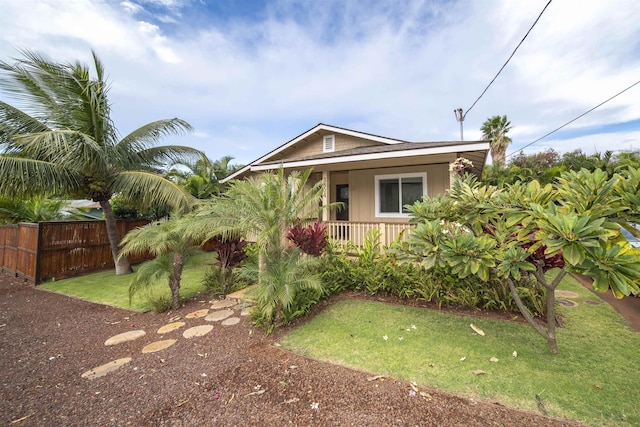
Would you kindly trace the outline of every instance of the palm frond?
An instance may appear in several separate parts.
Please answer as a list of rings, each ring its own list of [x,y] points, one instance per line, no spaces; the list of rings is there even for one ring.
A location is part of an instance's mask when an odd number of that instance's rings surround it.
[[[169,164],[183,164],[187,165],[196,163],[202,159],[204,155],[200,150],[191,147],[174,145],[164,145],[145,149],[136,153],[137,157],[142,158],[144,163],[154,166],[163,166]]]
[[[117,147],[118,151],[122,153],[139,153],[151,147],[164,137],[171,136],[183,135],[193,130],[190,124],[183,120],[176,118],[168,119],[159,120],[148,123],[133,131],[118,142]]]
[[[156,284],[161,281],[166,281],[172,270],[172,254],[162,254],[154,259],[140,265],[137,269],[129,287],[129,301],[131,301],[134,295],[140,291]]]
[[[69,168],[81,172],[97,172],[101,174],[106,173],[107,167],[104,150],[90,135],[71,130],[56,130],[38,133],[22,134],[14,137],[16,149],[20,151],[21,156],[52,162],[59,165],[65,165]]]
[[[134,201],[146,206],[161,205],[168,205],[182,212],[188,212],[197,201],[181,187],[161,176],[153,173],[141,171],[124,171],[117,174],[112,181],[111,187],[115,193],[120,193],[123,198]]]
[[[14,107],[0,100],[0,143],[8,144],[10,148],[12,141],[12,137],[15,135],[35,133],[48,131],[49,130],[46,125],[17,108]]]
[[[72,191],[82,183],[82,178],[78,173],[63,166],[50,162],[5,155],[0,155],[0,194],[5,195],[17,195],[21,194],[28,195],[45,193],[64,194]]]

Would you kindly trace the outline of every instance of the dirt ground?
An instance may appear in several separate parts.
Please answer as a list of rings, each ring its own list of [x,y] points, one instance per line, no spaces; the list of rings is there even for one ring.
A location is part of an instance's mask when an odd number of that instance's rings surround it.
[[[184,328],[208,323],[201,319],[185,319],[186,314],[211,305],[205,300],[193,300],[180,310],[169,314],[137,313],[86,302],[38,289],[0,273],[0,424],[15,426],[197,426],[274,425],[363,426],[579,426],[578,422],[550,418],[539,414],[506,408],[494,402],[469,399],[419,385],[415,396],[409,383],[389,378],[371,380],[372,374],[312,360],[285,351],[274,345],[275,336],[265,336],[263,331],[253,328],[248,317],[232,327],[214,323],[213,331],[202,337],[186,339],[182,336],[183,329],[161,336],[155,332],[177,315],[188,324]],[[131,362],[103,377],[91,380],[80,377],[85,371],[123,357],[132,357]],[[138,340],[107,347],[104,340],[119,333],[139,329],[146,331],[146,335]],[[155,340],[174,338],[177,344],[159,352],[142,354],[141,348]]]

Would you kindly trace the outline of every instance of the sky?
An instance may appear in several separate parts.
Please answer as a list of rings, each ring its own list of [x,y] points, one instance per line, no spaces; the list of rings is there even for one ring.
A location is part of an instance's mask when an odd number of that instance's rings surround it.
[[[0,60],[11,64],[20,56],[19,49],[34,50],[60,62],[77,61],[90,63],[92,48],[104,63],[111,86],[112,119],[122,136],[153,120],[180,117],[195,127],[190,135],[163,139],[162,144],[181,144],[201,149],[213,160],[230,154],[239,165],[248,163],[320,123],[415,142],[460,140],[460,128],[453,109],[464,108],[464,140],[481,139],[480,124],[493,115],[506,115],[513,125],[508,156],[640,80],[640,2],[636,0],[553,0],[507,66],[473,108],[469,110],[531,26],[549,0],[251,0],[0,0]],[[561,153],[578,149],[591,153],[609,150],[640,150],[640,84],[575,122],[525,149],[526,154],[552,148]],[[0,99],[13,102],[0,92]]]

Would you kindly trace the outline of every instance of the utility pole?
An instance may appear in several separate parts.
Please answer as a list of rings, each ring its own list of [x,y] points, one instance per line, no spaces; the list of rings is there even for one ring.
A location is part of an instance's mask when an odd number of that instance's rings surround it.
[[[454,113],[456,117],[456,119],[460,124],[460,141],[463,141],[463,128],[464,116],[462,107],[457,109],[454,109]]]

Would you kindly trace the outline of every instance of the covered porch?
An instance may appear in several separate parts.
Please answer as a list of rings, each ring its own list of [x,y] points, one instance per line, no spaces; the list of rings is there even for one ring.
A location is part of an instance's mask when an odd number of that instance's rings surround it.
[[[341,221],[323,221],[327,228],[327,235],[335,242],[344,244],[350,242],[359,247],[363,246],[366,238],[372,231],[377,230],[378,242],[382,248],[391,245],[399,236],[404,242],[414,225],[406,223],[361,222]]]

